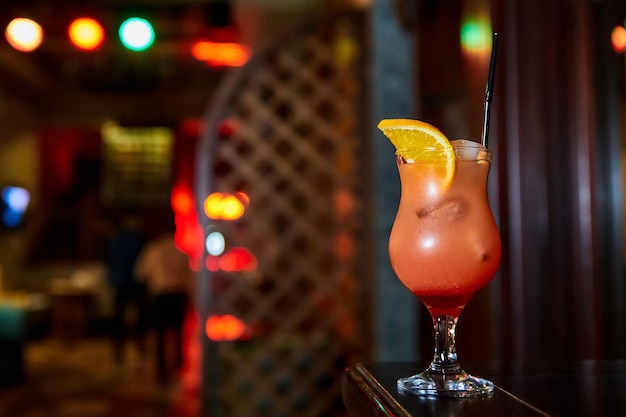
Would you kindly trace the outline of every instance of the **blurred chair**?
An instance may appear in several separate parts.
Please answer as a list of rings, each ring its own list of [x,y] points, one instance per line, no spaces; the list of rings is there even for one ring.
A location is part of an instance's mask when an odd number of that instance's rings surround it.
[[[24,352],[26,333],[26,312],[21,306],[0,300],[0,386],[14,385],[23,381],[24,377]]]

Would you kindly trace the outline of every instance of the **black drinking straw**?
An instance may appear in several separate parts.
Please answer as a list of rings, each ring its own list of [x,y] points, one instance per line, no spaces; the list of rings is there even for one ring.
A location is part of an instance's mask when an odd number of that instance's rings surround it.
[[[492,47],[489,71],[486,87],[486,91],[484,107],[484,116],[481,139],[481,144],[487,148],[488,138],[490,117],[491,105],[493,93],[497,53],[498,39],[498,33],[494,32],[492,38]]]

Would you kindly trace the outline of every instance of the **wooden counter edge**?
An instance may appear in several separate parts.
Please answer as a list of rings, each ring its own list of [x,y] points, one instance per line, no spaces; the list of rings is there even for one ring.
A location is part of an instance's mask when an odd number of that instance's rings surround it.
[[[342,397],[347,410],[350,415],[361,417],[370,416],[388,416],[392,415],[396,417],[412,417],[370,373],[362,364],[357,364],[355,367],[346,369],[342,378]]]

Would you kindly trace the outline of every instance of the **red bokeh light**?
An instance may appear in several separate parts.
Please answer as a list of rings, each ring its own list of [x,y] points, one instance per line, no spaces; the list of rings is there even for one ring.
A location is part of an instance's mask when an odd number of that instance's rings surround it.
[[[205,261],[205,265],[208,270],[212,272],[216,272],[220,270],[220,257],[218,256],[208,255]]]
[[[221,256],[219,264],[221,270],[227,272],[252,271],[257,268],[257,259],[248,249],[241,247],[234,247]]]
[[[233,247],[224,254],[220,256],[216,256],[208,255],[205,260],[205,265],[208,270],[212,272],[222,271],[227,272],[231,272],[252,271],[256,270],[258,263],[256,256],[247,249],[243,247]]]
[[[198,221],[198,217],[195,208],[195,203],[192,190],[185,184],[179,183],[174,186],[171,195],[171,205],[175,215],[176,230],[175,237],[175,243],[178,248],[189,256],[191,269],[198,271],[201,269],[202,255],[203,251],[202,247],[203,235],[202,229]]]
[[[227,139],[233,136],[233,135],[236,131],[236,122],[233,120],[225,120],[220,123],[218,130],[218,134],[221,139]]]

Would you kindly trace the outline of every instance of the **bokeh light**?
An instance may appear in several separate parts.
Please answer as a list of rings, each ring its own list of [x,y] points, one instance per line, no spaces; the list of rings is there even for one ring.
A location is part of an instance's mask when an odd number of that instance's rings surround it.
[[[241,217],[244,213],[245,209],[242,202],[238,198],[233,195],[226,195],[221,202],[222,218],[226,220],[235,220]]]
[[[248,196],[241,192],[237,193],[236,195],[216,192],[211,194],[205,199],[204,206],[204,211],[208,218],[215,220],[236,220],[242,217],[245,212],[245,204],[248,204]]]
[[[463,51],[475,54],[489,54],[492,46],[492,38],[491,27],[487,18],[468,18],[462,22],[460,30],[460,36],[461,46]]]
[[[227,119],[221,122],[218,128],[218,135],[220,139],[227,139],[233,136],[237,129],[237,125],[235,120]]]
[[[147,49],[153,44],[155,37],[155,32],[150,22],[145,19],[136,17],[132,17],[122,23],[119,29],[119,34],[122,44],[127,48],[134,51],[142,51]]]
[[[229,314],[223,315],[212,315],[208,317],[205,323],[205,333],[208,338],[213,341],[231,341],[243,339],[249,339],[251,335],[251,330],[241,319]]]
[[[229,272],[252,271],[256,269],[258,264],[257,259],[249,250],[243,247],[234,247],[220,257],[219,266],[222,271]]]
[[[2,189],[0,195],[2,202],[2,210],[0,216],[0,221],[4,227],[15,228],[21,225],[30,201],[30,193],[25,188],[14,186],[7,186]]]
[[[38,23],[33,20],[26,18],[14,18],[7,26],[5,30],[5,37],[8,43],[15,49],[24,52],[29,52],[33,51],[39,47],[43,40],[43,29]]]
[[[221,255],[221,256],[209,254],[205,260],[205,265],[208,270],[214,272],[220,271],[227,272],[238,272],[253,271],[257,269],[258,261],[255,255],[250,252],[247,248],[241,247],[234,247]]]
[[[618,25],[614,27],[611,33],[611,40],[612,46],[615,52],[619,53],[623,53],[626,49],[626,27]]]
[[[25,211],[28,206],[30,199],[30,193],[25,188],[13,186],[7,186],[3,188],[1,193],[2,199],[9,208],[16,211]]]
[[[235,43],[203,41],[198,41],[192,46],[191,53],[196,60],[203,61],[212,66],[237,67],[245,65],[250,58],[251,54],[250,47]]]
[[[100,23],[92,18],[84,17],[73,20],[68,29],[68,36],[73,45],[82,50],[91,51],[89,50],[94,50],[101,46],[104,40],[104,30]]]
[[[182,184],[176,184],[172,191],[171,201],[172,207],[175,212],[179,212],[185,214],[193,212],[194,208],[194,203],[192,191],[186,186]]]
[[[171,205],[175,215],[176,230],[175,237],[175,242],[177,247],[189,256],[191,268],[195,271],[200,271],[202,267],[202,263],[203,249],[202,244],[204,236],[203,230],[198,221],[198,217],[195,208],[195,204],[193,192],[189,186],[183,183],[178,183],[174,185],[171,196]]]
[[[205,200],[204,205],[204,211],[208,218],[213,219],[221,219],[221,202],[223,198],[223,194],[218,192],[210,194]]]
[[[206,236],[205,242],[205,246],[208,254],[214,256],[219,256],[224,252],[225,248],[225,239],[222,233],[217,231],[213,231]]]

